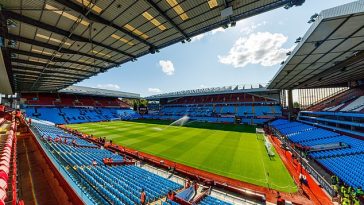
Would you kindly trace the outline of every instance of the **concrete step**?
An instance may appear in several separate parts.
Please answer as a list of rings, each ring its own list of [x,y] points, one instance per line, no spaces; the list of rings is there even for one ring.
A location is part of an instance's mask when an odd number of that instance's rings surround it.
[[[20,198],[24,200],[25,204],[45,204],[43,205],[50,204],[54,205],[61,204],[69,204],[67,196],[49,168],[47,164],[40,151],[31,138],[23,138],[18,140],[17,146],[18,152],[18,161],[22,163],[18,163],[18,170],[19,178],[18,187],[20,191]]]

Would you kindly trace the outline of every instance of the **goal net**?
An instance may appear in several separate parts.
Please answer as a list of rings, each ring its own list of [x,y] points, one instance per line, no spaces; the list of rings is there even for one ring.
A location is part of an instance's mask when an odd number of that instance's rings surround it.
[[[256,131],[257,139],[265,141],[264,142],[264,144],[268,155],[271,157],[275,156],[275,154],[273,150],[271,142],[270,142],[265,133],[263,128],[256,128]]]

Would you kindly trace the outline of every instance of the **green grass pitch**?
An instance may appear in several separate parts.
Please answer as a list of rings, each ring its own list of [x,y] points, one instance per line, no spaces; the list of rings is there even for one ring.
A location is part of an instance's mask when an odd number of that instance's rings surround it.
[[[196,168],[217,174],[261,186],[268,187],[285,192],[297,192],[297,187],[277,153],[274,159],[270,160],[261,137],[257,138],[254,126],[203,123],[199,122],[192,122],[183,127],[169,126],[170,121],[146,120],[139,120],[135,121],[118,121],[67,125],[84,133],[91,134],[98,137],[105,137],[120,145],[131,148]]]

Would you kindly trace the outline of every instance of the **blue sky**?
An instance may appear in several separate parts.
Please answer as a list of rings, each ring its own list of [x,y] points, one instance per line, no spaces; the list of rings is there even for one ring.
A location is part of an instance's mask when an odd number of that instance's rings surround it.
[[[219,29],[194,38],[192,42],[183,44],[179,43],[163,49],[157,54],[152,54],[139,58],[137,62],[130,62],[81,82],[77,85],[94,87],[139,93],[143,96],[147,96],[155,94],[182,90],[243,84],[266,84],[274,75],[280,67],[280,63],[285,57],[285,53],[294,48],[294,40],[304,34],[310,26],[307,22],[311,15],[325,9],[351,2],[347,0],[307,0],[302,6],[289,9],[280,8],[263,14],[239,21],[235,27],[225,29]]]

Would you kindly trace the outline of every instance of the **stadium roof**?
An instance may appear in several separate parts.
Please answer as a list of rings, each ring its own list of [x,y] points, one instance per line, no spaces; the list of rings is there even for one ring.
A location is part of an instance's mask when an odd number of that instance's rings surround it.
[[[150,97],[146,97],[147,100],[157,100],[167,98],[183,97],[190,96],[195,96],[214,95],[224,94],[241,93],[247,93],[266,92],[270,92],[268,93],[275,92],[279,92],[279,90],[275,90],[267,89],[267,88],[260,85],[256,88],[250,87],[252,88],[246,88],[238,85],[236,86],[228,86],[212,88],[206,88],[191,90],[180,91],[161,94],[149,96]]]
[[[230,24],[234,25],[238,20],[284,6],[286,8],[302,4],[305,0],[183,0],[112,0],[108,1],[84,0],[4,0],[0,9],[0,35],[6,38],[4,43],[0,38],[0,44],[4,60],[0,63],[7,66],[12,92],[21,91],[52,91],[61,89],[129,61],[134,61],[139,57],[150,53],[154,53],[165,47],[178,42],[190,41],[190,37]],[[10,92],[6,89],[0,87],[0,92]]]
[[[95,96],[110,97],[125,98],[134,99],[138,99],[140,98],[140,94],[124,92],[120,91],[109,90],[103,89],[95,88],[80,86],[69,86],[69,87],[62,89],[57,92],[61,93],[65,93],[81,95],[90,95]]]
[[[320,14],[312,16],[310,22],[315,21],[306,33],[300,40],[298,44],[284,63],[267,88],[276,89],[291,89],[308,88],[329,87],[346,86],[351,82],[364,79],[364,1],[361,0],[322,11]]]

